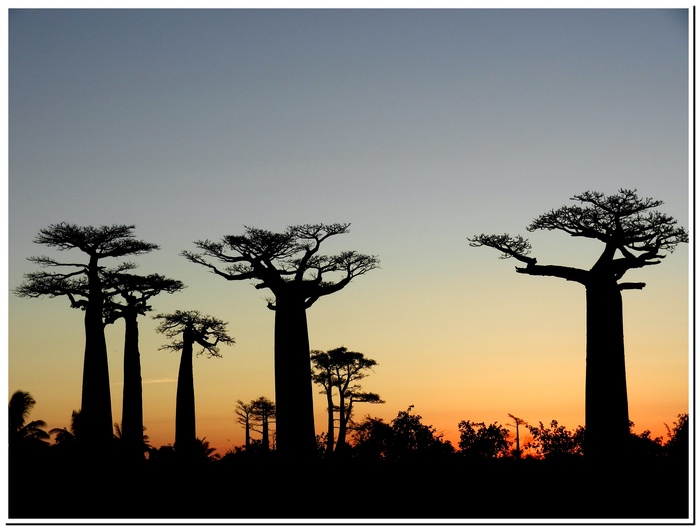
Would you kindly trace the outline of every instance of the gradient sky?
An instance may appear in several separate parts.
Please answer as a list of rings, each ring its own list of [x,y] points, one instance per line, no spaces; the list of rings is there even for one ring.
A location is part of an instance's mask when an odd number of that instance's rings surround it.
[[[197,432],[222,454],[245,439],[235,419],[235,401],[273,398],[273,314],[251,282],[228,282],[178,255],[198,240],[242,233],[245,225],[280,231],[293,224],[351,222],[351,232],[325,243],[325,255],[351,249],[380,257],[382,267],[354,280],[345,290],[320,300],[308,312],[311,348],[325,350],[344,345],[379,362],[362,386],[383,396],[385,405],[357,405],[356,415],[391,419],[408,407],[457,445],[459,420],[510,423],[509,412],[533,424],[555,420],[572,429],[584,422],[585,310],[583,287],[554,278],[521,275],[493,249],[468,247],[467,237],[484,232],[528,235],[539,263],[588,267],[600,253],[600,244],[551,232],[526,233],[525,227],[538,215],[570,203],[569,197],[589,189],[611,194],[624,187],[664,201],[662,210],[690,228],[688,10],[352,10],[10,10],[9,14],[9,291],[37,267],[25,258],[43,253],[74,261],[79,253],[56,253],[32,242],[40,228],[63,221],[84,225],[134,224],[136,237],[161,245],[161,250],[133,259],[142,274],[156,272],[185,282],[185,291],[153,300],[155,313],[194,309],[225,320],[237,344],[222,349],[222,359],[194,359]],[[627,274],[627,280],[648,282],[644,291],[625,291],[625,336],[630,414],[638,432],[648,429],[659,436],[690,403],[690,246],[681,246],[660,264]],[[37,402],[31,417],[47,421],[49,428],[69,426],[71,411],[80,407],[84,338],[82,312],[70,309],[67,299],[20,299],[9,293],[8,398],[17,389],[29,391]],[[179,354],[157,349],[166,342],[152,318],[140,317],[145,427],[154,447],[174,442],[175,393]],[[107,329],[114,422],[121,419],[123,322]],[[317,434],[327,429],[324,400],[315,389]]]

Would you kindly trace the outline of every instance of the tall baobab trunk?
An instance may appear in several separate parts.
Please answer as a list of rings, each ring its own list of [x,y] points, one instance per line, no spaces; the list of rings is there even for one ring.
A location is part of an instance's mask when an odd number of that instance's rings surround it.
[[[286,458],[308,459],[314,456],[316,452],[311,371],[310,352],[306,311],[303,300],[290,297],[277,295],[275,313],[275,341],[274,346],[277,438],[277,449],[280,455]]]
[[[102,313],[103,297],[95,258],[94,264],[90,264],[89,300],[86,306],[84,319],[85,329],[85,350],[83,372],[81,414],[84,425],[82,441],[84,446],[90,449],[101,450],[110,446],[113,442],[113,428],[107,350]]]
[[[142,381],[139,347],[139,332],[136,312],[130,312],[124,316],[125,326],[124,365],[124,378],[122,416],[122,440],[130,459],[143,459],[144,455],[143,416]]]
[[[195,406],[193,371],[193,341],[190,330],[186,329],[183,334],[183,344],[178,377],[176,399],[175,432],[175,450],[186,457],[190,455],[195,447],[196,439]]]
[[[586,364],[586,424],[584,452],[591,459],[620,457],[625,453],[630,433],[624,349],[622,304],[621,291],[616,282],[606,281],[593,282],[586,285],[587,331]]]

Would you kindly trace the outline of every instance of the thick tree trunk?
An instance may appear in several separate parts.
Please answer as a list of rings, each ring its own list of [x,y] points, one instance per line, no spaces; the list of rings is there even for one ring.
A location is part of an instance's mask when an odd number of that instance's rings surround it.
[[[87,449],[104,450],[113,444],[113,426],[108,366],[107,349],[102,318],[101,292],[95,300],[91,299],[85,311],[85,348],[83,372],[81,407],[81,418],[83,426],[83,437],[78,439]]]
[[[623,457],[626,452],[629,435],[629,421],[624,349],[622,304],[621,291],[614,281],[586,284],[587,322],[586,374],[586,424],[584,452],[588,459],[606,461]]]
[[[183,345],[178,376],[176,399],[175,428],[175,450],[185,457],[190,457],[195,447],[196,438],[194,385],[193,376],[193,342],[184,330]]]
[[[280,455],[288,460],[301,460],[314,458],[316,451],[309,339],[306,312],[303,301],[292,298],[281,298],[277,294],[275,316],[275,341],[274,346],[277,440],[277,449]]]
[[[141,364],[139,349],[139,333],[136,313],[130,313],[125,316],[124,375],[122,418],[122,440],[127,453],[130,459],[142,460],[144,456],[143,411]]]

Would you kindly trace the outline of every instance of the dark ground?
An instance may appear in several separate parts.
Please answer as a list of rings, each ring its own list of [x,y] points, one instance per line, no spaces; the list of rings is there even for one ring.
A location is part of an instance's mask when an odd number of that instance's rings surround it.
[[[554,519],[583,521],[597,519],[687,519],[693,511],[688,509],[689,477],[687,466],[661,458],[617,467],[591,467],[578,460],[561,463],[509,459],[475,463],[459,459],[434,462],[391,464],[343,464],[283,465],[273,461],[224,462],[218,461],[187,467],[175,464],[146,462],[137,468],[121,463],[89,462],[81,466],[72,461],[45,458],[10,462],[8,508],[9,520],[30,518],[39,520],[88,518],[112,523],[136,518],[151,521],[173,519],[225,519],[238,523],[248,519],[267,519],[273,523],[296,519],[325,519],[344,523],[364,519],[417,519],[474,521],[478,519],[502,519],[504,523],[515,523],[516,519]]]

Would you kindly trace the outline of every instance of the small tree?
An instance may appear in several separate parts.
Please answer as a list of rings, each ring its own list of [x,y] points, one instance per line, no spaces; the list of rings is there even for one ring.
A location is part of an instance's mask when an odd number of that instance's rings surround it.
[[[392,462],[411,462],[437,459],[453,453],[454,449],[449,441],[444,441],[442,437],[432,426],[423,424],[421,416],[412,414],[413,404],[405,411],[400,411],[390,424],[386,424],[382,420],[368,417],[354,427],[353,434],[356,456],[366,459],[381,459]]]
[[[671,217],[653,210],[663,204],[659,200],[638,197],[635,190],[620,189],[617,195],[607,196],[603,193],[588,191],[570,198],[579,205],[565,206],[541,215],[530,224],[528,231],[557,230],[575,237],[583,237],[599,241],[603,247],[598,259],[589,270],[557,265],[539,265],[536,259],[530,256],[531,244],[521,236],[481,234],[468,239],[472,247],[486,246],[498,250],[503,258],[513,258],[523,263],[525,267],[516,267],[516,272],[536,276],[551,276],[582,284],[586,293],[586,440],[585,451],[589,458],[607,460],[626,450],[630,432],[625,365],[622,302],[622,291],[642,289],[646,284],[639,282],[621,282],[628,271],[658,264],[665,256],[664,251],[673,252],[678,244],[688,242],[688,233]]]
[[[508,416],[514,421],[514,425],[510,425],[515,426],[516,432],[516,446],[515,455],[516,459],[520,459],[521,455],[520,440],[519,429],[520,425],[525,425],[527,424],[523,419],[516,417],[509,413]]]
[[[28,421],[31,412],[36,402],[29,392],[18,390],[11,395],[8,407],[9,429],[8,440],[11,453],[24,448],[30,448],[38,446],[48,446],[48,441],[50,437],[49,433],[42,429],[46,427],[45,421],[41,420]]]
[[[345,347],[340,347],[324,352],[316,349],[311,352],[312,370],[312,380],[323,388],[321,393],[326,395],[327,401],[328,424],[326,453],[331,453],[334,448],[334,411],[338,412],[339,429],[335,448],[338,453],[347,446],[346,437],[348,426],[353,413],[353,404],[365,402],[375,404],[385,403],[379,395],[371,392],[363,392],[357,382],[368,376],[371,369],[378,363],[374,360],[366,358],[363,353],[350,351]],[[339,399],[338,406],[333,403],[333,393],[335,389]]]
[[[205,354],[209,357],[221,357],[218,348],[218,344],[234,345],[234,339],[227,334],[226,327],[227,323],[216,318],[204,315],[197,311],[179,311],[169,314],[159,314],[154,318],[162,321],[156,330],[171,339],[181,336],[181,339],[159,348],[182,352],[177,384],[175,427],[175,450],[185,458],[191,459],[195,455],[197,439],[196,435],[195,404],[193,374],[193,352],[194,344],[198,344],[201,348],[196,355]]]
[[[245,429],[245,449],[248,451],[251,445],[251,437],[250,432],[251,432],[253,416],[252,411],[253,401],[249,403],[245,403],[241,400],[237,400],[236,403],[235,414],[238,416],[236,421]]]
[[[274,361],[277,414],[277,440],[279,452],[286,457],[305,458],[314,457],[316,452],[310,355],[306,310],[320,298],[343,289],[354,279],[378,267],[378,258],[347,250],[335,256],[319,255],[320,246],[331,237],[348,233],[349,224],[309,224],[288,227],[282,234],[246,226],[244,235],[226,235],[221,242],[201,241],[194,242],[201,253],[183,251],[182,255],[190,261],[207,267],[215,274],[231,281],[256,280],[256,289],[269,289],[274,296],[267,301],[267,307],[275,313]],[[330,280],[337,272],[340,276],[337,281]],[[222,266],[214,264],[211,260],[221,262]]]
[[[266,397],[262,396],[252,402],[252,410],[253,422],[259,427],[262,437],[261,441],[262,451],[268,451],[270,447],[270,441],[269,436],[270,432],[269,425],[275,419],[276,413],[276,407],[275,403]]]
[[[484,422],[471,422],[468,420],[463,420],[457,425],[460,432],[459,448],[462,455],[467,458],[476,459],[490,459],[504,457],[509,449],[508,437],[510,433],[503,425],[499,425],[495,422],[487,426]]]
[[[583,454],[584,438],[585,430],[583,426],[579,426],[575,431],[569,431],[564,426],[560,426],[556,420],[552,420],[549,428],[545,428],[542,422],[539,422],[539,426],[525,425],[532,435],[533,440],[530,446],[538,455],[548,460],[552,460],[567,459],[572,456],[578,456]]]

